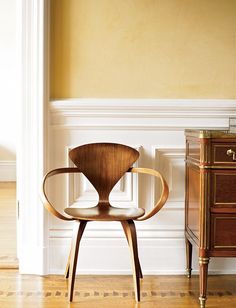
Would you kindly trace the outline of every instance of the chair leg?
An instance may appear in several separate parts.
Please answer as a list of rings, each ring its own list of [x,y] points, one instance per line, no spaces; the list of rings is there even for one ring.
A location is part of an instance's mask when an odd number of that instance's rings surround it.
[[[73,232],[72,242],[70,256],[69,274],[69,278],[68,291],[69,301],[72,302],[73,298],[74,285],[75,279],[76,270],[77,262],[78,255],[80,242],[87,223],[87,221],[80,220],[82,221],[76,221],[75,224]]]
[[[142,271],[139,258],[138,257],[138,262],[139,274],[139,278],[141,278],[142,280],[143,276]],[[129,245],[128,237],[125,226],[124,227],[124,223],[125,222],[121,221],[122,226],[128,243]]]
[[[137,239],[135,226],[133,221],[131,220],[127,221],[125,221],[122,225],[124,226],[125,232],[126,233],[127,233],[128,240],[131,253],[133,269],[133,276],[135,293],[135,297],[136,301],[140,302],[140,288],[139,269],[138,254],[137,243]]]
[[[71,246],[70,251],[68,257],[67,263],[64,276],[67,280],[69,277],[70,262],[71,252],[72,247]]]

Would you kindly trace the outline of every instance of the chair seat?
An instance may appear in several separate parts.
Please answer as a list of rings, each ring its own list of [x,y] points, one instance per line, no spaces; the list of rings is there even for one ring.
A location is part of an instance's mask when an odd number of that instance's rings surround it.
[[[77,208],[69,207],[64,210],[64,212],[72,217],[78,219],[78,220],[82,220],[107,221],[118,221],[133,220],[144,215],[145,211],[144,209],[140,208],[117,208],[112,206],[108,206],[110,207],[105,209],[98,206],[94,206],[96,207],[88,208]]]

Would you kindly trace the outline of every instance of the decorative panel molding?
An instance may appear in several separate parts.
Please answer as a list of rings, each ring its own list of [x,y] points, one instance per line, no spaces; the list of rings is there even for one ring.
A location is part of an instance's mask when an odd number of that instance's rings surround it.
[[[169,188],[169,197],[167,203],[163,209],[179,209],[183,210],[184,208],[185,189],[184,185],[185,181],[185,165],[184,161],[185,155],[185,148],[158,148],[155,146],[153,146],[155,160],[154,164],[155,168],[161,172],[165,178],[168,184]],[[156,201],[160,193],[160,188],[161,189],[159,181],[157,179],[155,186],[156,188],[155,193],[155,197]]]

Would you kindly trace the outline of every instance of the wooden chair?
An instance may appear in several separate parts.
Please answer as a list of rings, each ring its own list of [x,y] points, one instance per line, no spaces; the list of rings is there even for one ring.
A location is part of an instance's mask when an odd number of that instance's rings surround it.
[[[152,169],[142,168],[132,168],[133,163],[139,158],[139,151],[124,145],[112,143],[95,143],[80,146],[73,149],[69,152],[69,157],[76,166],[75,168],[63,168],[55,169],[46,174],[43,180],[42,189],[42,198],[45,208],[52,214],[61,219],[75,222],[70,252],[66,269],[65,277],[69,279],[68,290],[69,300],[73,301],[73,294],[79,245],[85,228],[88,221],[120,221],[129,245],[131,253],[133,266],[133,276],[136,301],[140,301],[140,278],[143,277],[139,260],[138,253],[136,232],[134,220],[141,221],[148,219],[158,212],[162,208],[166,201],[168,196],[168,187],[164,179],[160,173]],[[99,202],[95,207],[89,208],[79,208],[67,207],[64,211],[67,215],[59,213],[49,201],[45,191],[45,183],[48,178],[57,174],[66,173],[77,173],[82,172],[93,185],[98,193],[99,197]],[[162,193],[160,198],[155,207],[149,213],[145,214],[145,210],[141,208],[118,208],[111,205],[109,201],[109,195],[112,189],[126,172],[141,173],[152,175],[160,179],[162,186]]]

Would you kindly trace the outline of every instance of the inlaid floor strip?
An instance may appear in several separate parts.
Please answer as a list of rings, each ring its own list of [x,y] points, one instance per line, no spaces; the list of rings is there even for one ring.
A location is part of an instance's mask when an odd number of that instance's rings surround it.
[[[0,291],[0,297],[12,297],[16,296],[27,297],[32,297],[57,298],[64,298],[68,296],[68,292],[56,291],[49,291],[43,292],[37,291],[33,292],[21,291],[16,292],[14,291]],[[111,297],[129,297],[134,298],[134,292],[106,291],[96,291],[91,292],[84,292],[74,291],[74,297],[83,297],[81,298],[90,297],[104,297],[102,298]],[[161,298],[168,297],[166,298],[173,297],[198,297],[198,292],[189,291],[187,292],[176,292],[172,291],[168,292],[144,291],[140,293],[142,298],[149,297],[149,298],[154,297],[163,297]],[[236,296],[236,292],[226,291],[216,291],[214,292],[210,291],[207,292],[208,296],[222,297],[227,296]]]
[[[16,292],[0,291],[0,296],[6,297],[13,296],[17,296],[32,297],[36,296],[45,297],[63,297],[63,298],[68,296],[67,292],[56,291],[50,292],[22,292],[24,291]],[[134,292],[116,292],[118,291],[108,292],[104,291],[104,292],[95,291],[91,292],[81,292],[75,291],[74,296],[75,297],[132,297],[134,296]],[[141,296],[144,297],[185,297],[185,296],[189,297],[194,297],[198,296],[198,292],[191,292],[193,291],[185,292],[165,292],[143,291],[145,292],[141,292]],[[216,296],[220,297],[227,296],[235,296],[236,294],[229,291],[225,291],[223,292],[208,292],[208,296]]]

